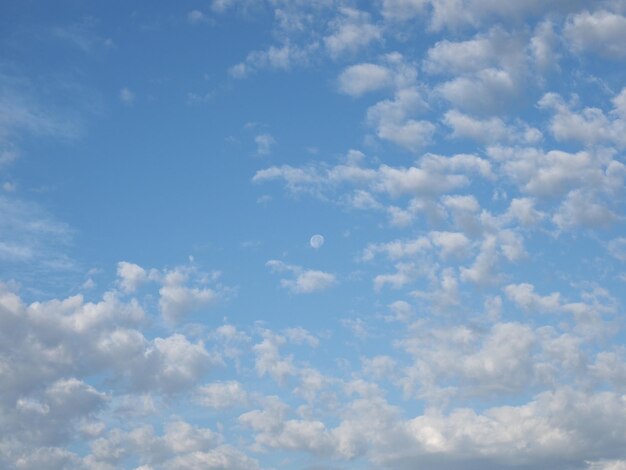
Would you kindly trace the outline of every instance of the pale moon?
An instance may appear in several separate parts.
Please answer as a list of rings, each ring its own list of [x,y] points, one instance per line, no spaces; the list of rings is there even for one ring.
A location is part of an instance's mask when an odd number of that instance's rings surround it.
[[[319,234],[314,234],[310,239],[310,246],[315,249],[319,249],[324,243],[325,240],[323,236]]]

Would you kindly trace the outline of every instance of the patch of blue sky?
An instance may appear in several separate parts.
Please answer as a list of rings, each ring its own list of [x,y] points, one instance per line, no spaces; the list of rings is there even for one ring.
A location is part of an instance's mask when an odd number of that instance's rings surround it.
[[[2,374],[0,436],[0,466],[11,468],[147,468],[416,468],[538,468],[612,470],[626,466],[624,434],[626,377],[623,318],[626,247],[624,232],[626,4],[621,0],[581,2],[407,0],[306,2],[217,0],[206,2],[72,3],[6,2],[0,6],[0,364]]]

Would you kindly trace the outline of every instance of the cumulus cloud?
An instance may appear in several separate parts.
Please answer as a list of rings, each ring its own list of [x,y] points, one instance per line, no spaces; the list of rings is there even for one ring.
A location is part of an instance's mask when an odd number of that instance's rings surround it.
[[[296,265],[290,265],[278,260],[271,260],[266,263],[266,266],[275,272],[281,273],[283,272],[290,273],[295,277],[292,279],[280,279],[280,285],[293,293],[300,294],[307,294],[325,290],[336,284],[336,278],[334,274],[316,270],[308,270]]]
[[[155,269],[147,270],[136,264],[124,261],[118,263],[117,271],[118,279],[118,284],[122,292],[129,294],[134,293],[141,285],[149,282],[160,284],[159,295],[159,304],[163,317],[169,322],[175,323],[179,321],[187,314],[212,305],[218,300],[220,293],[214,288],[206,286],[220,276],[216,271],[210,275],[199,272],[192,266],[180,266],[173,269],[160,271]],[[190,283],[196,284],[190,287]]]
[[[135,299],[124,303],[112,292],[106,293],[98,303],[85,302],[82,296],[26,304],[14,293],[2,286],[0,297],[0,322],[3,326],[2,345],[0,349],[0,361],[3,365],[2,399],[0,403],[4,416],[0,423],[3,436],[12,428],[11,434],[19,441],[2,440],[1,445],[12,455],[21,455],[22,450],[65,444],[78,425],[87,422],[109,402],[110,396],[86,382],[97,375],[110,381],[109,390],[114,393],[143,392],[174,394],[192,387],[219,361],[219,357],[210,354],[200,342],[193,343],[180,334],[148,339],[138,329],[145,319],[144,312]],[[51,449],[54,455],[63,461],[74,462],[76,456]],[[44,454],[32,453],[35,460]],[[19,350],[19,357],[14,355]]]
[[[190,312],[209,306],[217,300],[218,296],[215,290],[208,287],[190,287],[183,285],[188,279],[189,274],[180,268],[172,271],[167,272],[163,278],[163,284],[159,291],[160,296],[159,303],[163,316],[169,321],[178,321],[185,315]]]
[[[271,152],[273,147],[276,142],[272,135],[266,133],[260,134],[255,137],[255,141],[257,148],[257,155],[269,155]]]
[[[587,146],[600,145],[613,145],[621,149],[626,148],[626,121],[620,110],[620,94],[614,98],[615,108],[606,115],[600,108],[587,107],[578,112],[565,102],[557,93],[547,93],[538,103],[542,109],[552,110],[554,114],[550,122],[550,130],[557,140],[578,142]]]
[[[197,400],[204,406],[217,409],[228,408],[239,405],[245,404],[248,398],[247,392],[243,389],[242,384],[236,381],[228,381],[224,382],[218,382],[205,385],[199,388],[197,392]]]
[[[418,91],[413,88],[397,90],[393,100],[383,100],[369,108],[367,112],[367,121],[376,131],[377,136],[384,140],[388,140],[410,150],[417,150],[427,145],[430,141],[436,129],[433,123],[426,120],[418,120],[411,118],[418,110],[424,107],[424,103]]]
[[[363,63],[348,67],[338,76],[338,87],[341,92],[349,95],[357,97],[369,92],[376,91],[391,85],[392,79],[391,72],[385,67],[379,65],[368,63]]]
[[[125,87],[120,90],[119,97],[122,103],[128,106],[132,105],[134,103],[135,99],[135,93],[133,92],[129,89]]]
[[[313,165],[306,167],[294,167],[286,165],[279,167],[272,167],[258,171],[253,178],[254,183],[274,179],[283,180],[291,191],[310,191],[320,196],[344,185],[351,185],[363,188],[395,198],[405,195],[424,196],[439,194],[466,186],[470,183],[469,174],[489,178],[493,177],[490,162],[477,156],[460,154],[447,157],[431,154],[427,154],[419,160],[415,167],[394,167],[383,164],[377,168],[368,168],[361,165],[364,155],[356,151],[351,151],[345,162],[334,166],[320,165]]]
[[[500,118],[494,117],[483,119],[473,117],[455,110],[450,110],[444,114],[443,122],[452,129],[452,137],[459,138],[466,138],[477,141],[491,144],[502,143],[512,143],[519,142],[523,143],[534,144],[540,141],[542,137],[541,131],[523,124],[513,125],[508,125]]]
[[[374,41],[380,40],[382,36],[380,28],[371,22],[369,14],[352,8],[345,7],[340,10],[341,16],[330,22],[331,34],[324,38],[324,43],[331,57],[337,57],[343,54],[349,53],[353,53]]]
[[[587,52],[596,53],[607,58],[622,59],[626,58],[626,17],[601,9],[592,13],[585,11],[571,15],[568,19],[564,28],[564,36],[569,42],[572,49],[577,52]]]

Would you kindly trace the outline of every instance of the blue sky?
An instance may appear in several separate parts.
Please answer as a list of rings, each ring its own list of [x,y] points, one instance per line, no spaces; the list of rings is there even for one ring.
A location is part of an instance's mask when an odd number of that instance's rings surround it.
[[[626,251],[624,200],[626,132],[626,1],[383,0],[367,2],[340,0],[209,0],[201,2],[2,2],[0,10],[0,467],[14,469],[438,469],[533,468],[617,470],[626,468],[626,354],[623,316]]]

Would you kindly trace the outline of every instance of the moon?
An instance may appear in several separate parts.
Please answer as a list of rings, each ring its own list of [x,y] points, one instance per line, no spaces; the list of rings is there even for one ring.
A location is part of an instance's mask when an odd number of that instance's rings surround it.
[[[325,240],[323,236],[319,234],[314,234],[310,239],[310,246],[315,249],[318,249],[324,244]]]

